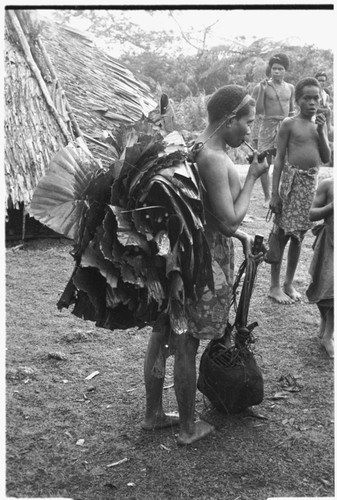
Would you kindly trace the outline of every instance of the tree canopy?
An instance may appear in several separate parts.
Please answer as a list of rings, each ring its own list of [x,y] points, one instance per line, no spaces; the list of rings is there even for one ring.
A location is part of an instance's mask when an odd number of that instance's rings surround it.
[[[153,29],[148,29],[130,19],[128,11],[109,9],[62,9],[50,11],[56,21],[67,23],[80,19],[87,29],[105,49],[127,66],[132,72],[145,81],[155,90],[158,85],[174,99],[179,101],[189,96],[197,96],[201,93],[208,95],[221,86],[230,83],[234,83],[246,86],[258,81],[263,77],[269,57],[276,52],[284,52],[289,56],[291,63],[285,80],[295,85],[302,77],[313,76],[318,70],[324,70],[328,76],[328,86],[333,91],[333,54],[331,50],[319,49],[313,45],[299,46],[287,41],[277,42],[267,38],[257,38],[252,44],[247,44],[244,36],[239,36],[223,44],[212,48],[209,43],[209,37],[215,23],[205,27],[201,32],[180,25],[174,10],[167,10],[166,14],[178,25],[178,35],[171,30],[157,29],[153,15],[154,11],[146,10]]]

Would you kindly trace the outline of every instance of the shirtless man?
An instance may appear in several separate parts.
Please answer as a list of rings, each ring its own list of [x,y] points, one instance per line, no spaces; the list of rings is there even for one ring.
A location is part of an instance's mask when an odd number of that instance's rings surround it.
[[[278,133],[277,150],[274,166],[270,207],[275,214],[274,222],[278,228],[278,236],[281,249],[281,262],[271,265],[271,283],[269,296],[279,303],[290,304],[299,300],[301,296],[294,288],[293,282],[300,254],[302,241],[307,230],[312,227],[309,217],[310,208],[315,194],[319,164],[328,162],[330,157],[330,150],[327,137],[326,118],[324,114],[317,114],[320,96],[320,89],[318,81],[313,78],[304,78],[296,85],[295,98],[300,110],[296,116],[284,119]],[[282,256],[289,237],[290,241],[287,262],[287,267],[283,290],[280,285],[280,276]]]
[[[259,132],[258,147],[260,152],[267,150],[276,148],[276,144],[277,134],[283,119],[294,114],[294,86],[284,81],[285,74],[289,66],[289,59],[285,54],[279,53],[270,58],[267,69],[267,74],[270,73],[270,78],[267,77],[256,86],[253,92],[253,96],[256,96],[256,113],[264,116],[263,117]],[[265,200],[264,207],[269,207],[270,197],[270,180],[269,173],[267,172],[261,176],[261,183],[263,188]],[[266,158],[270,166],[274,155],[271,154]]]
[[[234,147],[240,146],[250,133],[250,129],[255,117],[255,102],[242,87],[235,85],[228,85],[215,92],[208,102],[208,125],[198,138],[192,151],[204,189],[203,195],[206,218],[205,234],[211,251],[215,282],[215,294],[206,288],[200,300],[190,305],[187,311],[188,331],[180,335],[170,332],[170,327],[164,318],[156,325],[150,338],[144,367],[146,394],[146,412],[142,427],[146,430],[158,429],[175,424],[180,425],[177,441],[180,445],[190,444],[214,431],[213,426],[202,420],[194,421],[196,388],[196,356],[200,339],[221,338],[225,332],[232,292],[234,265],[234,251],[232,235],[242,242],[246,255],[251,255],[252,238],[238,229],[247,212],[254,184],[261,174],[268,169],[268,162],[258,163],[256,151],[242,188],[238,172],[226,152],[227,146]],[[162,359],[174,352],[174,384],[179,413],[179,418],[164,413],[162,403],[162,394],[165,370],[165,365],[160,376],[155,374],[154,369],[159,355]],[[261,259],[262,254],[256,257]]]

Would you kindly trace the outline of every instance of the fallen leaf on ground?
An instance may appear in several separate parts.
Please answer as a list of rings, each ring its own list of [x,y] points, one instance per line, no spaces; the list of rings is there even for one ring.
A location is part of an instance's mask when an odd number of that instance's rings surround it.
[[[95,371],[93,372],[84,379],[86,380],[90,380],[99,374],[99,371]]]
[[[48,354],[48,358],[50,359],[61,360],[65,360],[67,359],[64,353],[60,352],[49,352]]]
[[[272,396],[267,399],[271,399],[274,400],[277,399],[284,399],[288,398],[288,395],[287,394],[283,392],[278,392],[280,393],[276,393]]]
[[[171,451],[170,448],[169,448],[162,444],[160,444],[160,447],[167,451]]]
[[[106,466],[109,467],[113,467],[121,464],[127,461],[129,459],[125,457],[125,458],[122,459],[116,462],[112,463]]]

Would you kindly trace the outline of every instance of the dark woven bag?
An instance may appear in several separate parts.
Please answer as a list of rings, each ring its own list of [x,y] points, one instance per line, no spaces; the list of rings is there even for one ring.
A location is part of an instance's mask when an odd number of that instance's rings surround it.
[[[202,355],[200,362],[197,386],[201,393],[205,395],[216,409],[224,413],[229,414],[241,412],[247,408],[261,403],[264,396],[264,386],[262,372],[258,366],[251,346],[255,341],[251,331],[257,326],[256,322],[246,327],[250,300],[255,280],[257,265],[250,259],[246,259],[239,269],[233,289],[232,305],[236,306],[235,299],[242,275],[244,276],[239,303],[236,309],[236,316],[234,325],[227,324],[226,333],[221,339],[211,340]],[[231,338],[234,338],[234,345],[231,345]]]
[[[210,342],[203,353],[200,362],[198,382],[197,384],[198,388],[209,400],[218,411],[228,414],[238,413],[251,406],[257,405],[262,402],[264,395],[264,388],[262,372],[258,366],[253,353],[248,347],[234,346],[228,349],[220,340],[215,340]]]

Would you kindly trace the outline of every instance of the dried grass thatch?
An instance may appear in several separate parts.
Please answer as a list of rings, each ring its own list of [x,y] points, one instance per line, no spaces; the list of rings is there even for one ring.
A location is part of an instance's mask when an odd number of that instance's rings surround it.
[[[114,147],[104,140],[103,132],[113,133],[119,123],[139,120],[143,112],[146,114],[157,105],[147,86],[135,78],[130,71],[96,46],[94,42],[86,35],[57,24],[36,21],[32,12],[28,10],[7,10],[5,18],[5,101],[6,105],[5,126],[6,139],[5,144],[5,164],[7,199],[7,207],[18,208],[21,202],[28,206],[38,181],[45,172],[51,158],[58,149],[77,138],[81,139],[83,144],[87,143],[88,147],[95,157],[106,164],[114,155]]]

